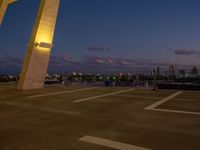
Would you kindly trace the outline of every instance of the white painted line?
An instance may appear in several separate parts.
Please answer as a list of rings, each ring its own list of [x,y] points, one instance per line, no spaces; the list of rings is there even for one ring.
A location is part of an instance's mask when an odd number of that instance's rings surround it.
[[[148,106],[145,108],[143,109],[148,110],[156,111],[165,112],[176,113],[183,114],[198,115],[200,115],[200,112],[183,111],[177,110],[163,109],[161,109],[155,108],[162,104],[170,100],[183,93],[184,92],[179,91],[181,92],[177,92],[163,99],[162,100],[152,104],[153,105]]]
[[[191,99],[183,98],[177,98],[174,100],[184,102],[198,102],[200,100],[195,99]]]
[[[29,96],[29,98],[33,98],[42,97],[48,96],[57,95],[65,93],[71,93],[76,92],[89,90],[98,88],[96,87],[93,87],[89,88],[85,88],[79,89],[68,91],[64,91],[56,92],[52,93],[42,94],[37,95]]]
[[[115,149],[120,150],[151,150],[149,149],[133,145],[123,143],[119,142],[106,139],[96,137],[90,136],[85,136],[81,138],[78,140],[90,143],[99,145]]]
[[[0,101],[0,104],[11,106],[19,107],[23,109],[35,110],[39,111],[43,111],[47,112],[56,113],[68,115],[79,115],[82,113],[80,112],[71,111],[63,110],[58,110],[50,108],[41,108],[28,104],[24,104],[16,103],[12,102]]]
[[[129,90],[124,90],[116,92],[110,93],[105,94],[91,97],[87,98],[85,98],[73,101],[74,102],[76,103],[90,100],[98,98],[107,97],[105,96],[110,96],[123,93],[128,92],[133,90],[135,89],[127,89]]]
[[[183,93],[184,92],[180,91],[178,92],[177,92],[159,101],[148,106],[143,109],[147,110],[151,110],[164,103],[170,100]]]
[[[184,111],[173,110],[163,109],[150,109],[154,111],[167,112],[174,113],[187,114],[196,115],[200,115],[200,112],[196,112]]]
[[[131,96],[127,95],[122,96],[128,98],[138,98],[151,99],[157,100],[163,98],[161,97],[156,97],[142,96],[130,95]]]

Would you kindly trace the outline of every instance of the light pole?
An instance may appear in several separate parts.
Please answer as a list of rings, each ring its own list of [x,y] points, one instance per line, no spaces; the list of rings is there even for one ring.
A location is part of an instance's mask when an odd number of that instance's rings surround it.
[[[156,66],[153,71],[154,82],[153,85],[153,90],[157,90],[156,84],[157,80],[157,71]]]

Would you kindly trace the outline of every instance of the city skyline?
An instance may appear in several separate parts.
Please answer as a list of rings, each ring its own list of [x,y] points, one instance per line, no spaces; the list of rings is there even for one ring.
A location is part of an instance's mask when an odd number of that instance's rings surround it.
[[[184,67],[199,66],[200,62],[200,52],[199,48],[200,30],[200,11],[198,7],[200,3],[196,0],[190,1],[185,0],[181,1],[179,0],[163,2],[156,0],[152,2],[145,0],[141,1],[137,0],[133,1],[129,0],[124,1],[104,0],[100,1],[94,0],[85,0],[84,2],[80,0],[72,1],[61,1],[61,5],[55,35],[50,64],[49,67],[49,72],[82,71],[97,71],[101,72],[110,71],[129,71],[133,70],[144,71],[149,71],[155,66],[159,66],[162,68],[168,68],[170,63],[176,66]],[[3,23],[0,29],[0,74],[13,73],[20,73],[21,67],[25,53],[37,12],[40,1],[28,1],[22,0],[9,7]]]

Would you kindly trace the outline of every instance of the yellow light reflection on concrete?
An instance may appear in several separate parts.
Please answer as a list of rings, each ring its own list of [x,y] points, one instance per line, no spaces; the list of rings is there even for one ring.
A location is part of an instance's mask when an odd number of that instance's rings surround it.
[[[10,4],[17,1],[18,0],[9,0],[9,4]]]
[[[38,30],[37,36],[35,40],[35,43],[42,43],[40,42],[48,43],[52,43],[52,37],[53,33],[52,35],[51,30],[45,29],[48,31],[41,31],[43,30],[39,31]],[[49,31],[51,32],[48,32]]]
[[[47,53],[51,52],[51,49],[49,48],[45,48],[37,46],[35,50],[43,52],[49,52]]]

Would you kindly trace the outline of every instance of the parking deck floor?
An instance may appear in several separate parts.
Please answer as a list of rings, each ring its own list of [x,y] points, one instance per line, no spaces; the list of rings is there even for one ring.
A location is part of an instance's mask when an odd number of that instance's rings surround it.
[[[153,91],[150,89],[141,89],[114,87],[90,87],[70,86],[66,87],[57,85],[48,86],[44,89],[40,90],[22,91],[15,90],[14,84],[0,84],[0,150],[116,150],[193,150],[200,150],[200,92],[196,91],[186,91],[164,90]],[[149,107],[153,109],[144,109]],[[151,107],[153,105],[157,107]]]

